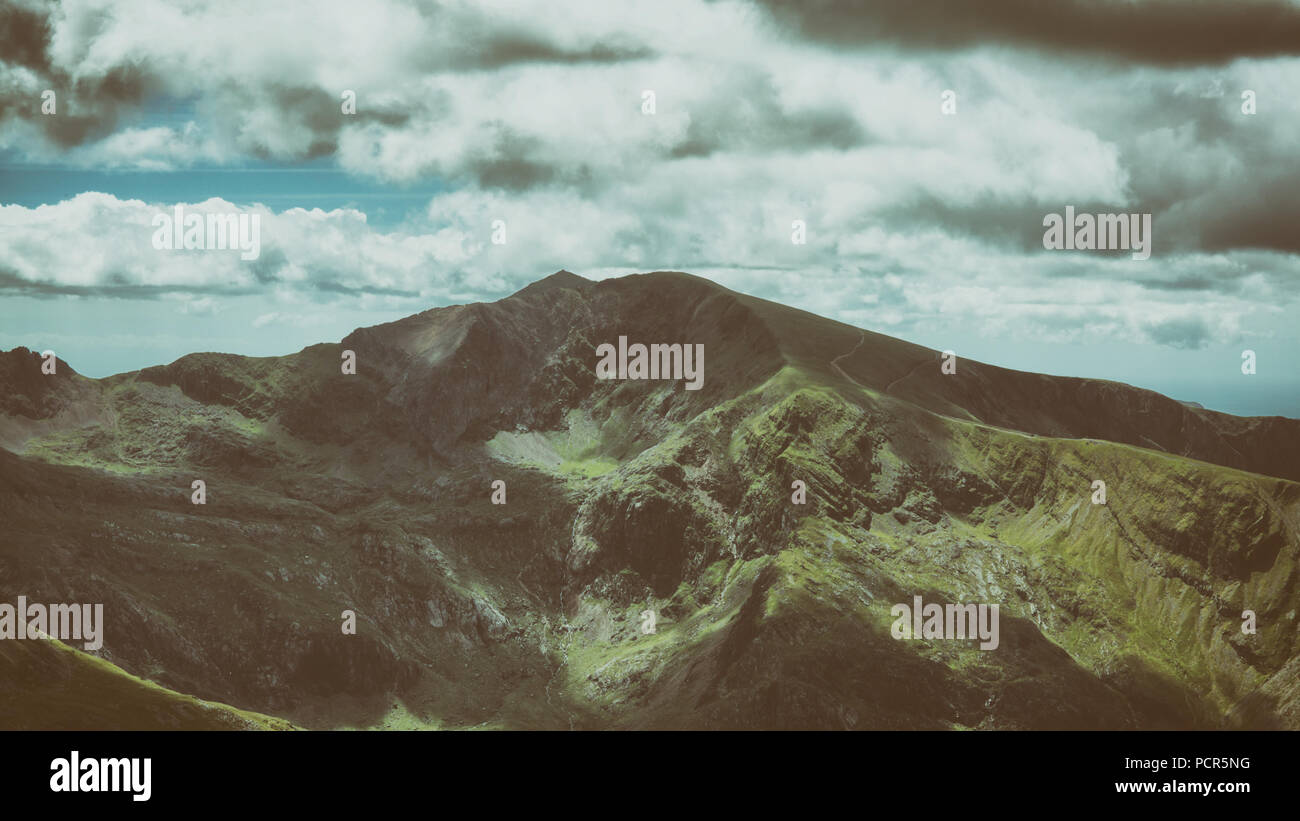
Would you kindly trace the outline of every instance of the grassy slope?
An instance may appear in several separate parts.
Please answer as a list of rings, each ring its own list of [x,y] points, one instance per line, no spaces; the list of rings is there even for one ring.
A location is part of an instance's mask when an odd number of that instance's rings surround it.
[[[718,560],[668,596],[583,595],[579,602],[563,680],[591,709],[589,721],[637,726],[753,726],[757,705],[768,705],[778,726],[1219,726],[1241,695],[1259,686],[1300,650],[1295,639],[1297,485],[1120,444],[1041,438],[924,414],[896,415],[897,404],[860,390],[854,401],[815,385],[821,376],[790,369],[748,396],[716,409],[599,482],[597,493],[648,498],[639,488],[655,484],[656,471],[691,463],[687,452],[706,450],[721,417],[750,410],[727,449],[744,483],[735,523],[718,510],[718,532],[769,533],[767,544],[751,543],[735,558],[722,547],[696,546]],[[954,642],[893,643],[888,637],[889,605],[923,591],[927,600],[1003,602],[1004,652],[987,654]],[[941,710],[930,715],[914,701],[880,698],[892,686],[931,694]],[[783,502],[792,477],[808,482],[810,504],[805,512]],[[1281,698],[1247,724],[1269,726],[1295,707]],[[661,612],[658,633],[639,635],[637,614],[646,607]],[[1246,606],[1260,613],[1261,632],[1247,638],[1237,628]],[[1092,478],[1108,481],[1108,505],[1091,505]],[[612,539],[589,542],[587,550],[608,550]],[[869,476],[852,475],[864,463]]]
[[[6,641],[0,644],[0,675],[5,695],[0,701],[0,729],[81,730],[110,728],[128,730],[281,730],[296,729],[285,720],[178,693],[132,675],[106,661],[52,640]]]

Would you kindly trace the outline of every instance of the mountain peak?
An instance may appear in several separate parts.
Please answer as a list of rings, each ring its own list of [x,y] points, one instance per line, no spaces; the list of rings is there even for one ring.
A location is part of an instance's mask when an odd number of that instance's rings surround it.
[[[567,270],[562,269],[552,274],[528,285],[511,295],[516,296],[539,293],[559,288],[580,289],[585,286],[592,284],[592,281]]]

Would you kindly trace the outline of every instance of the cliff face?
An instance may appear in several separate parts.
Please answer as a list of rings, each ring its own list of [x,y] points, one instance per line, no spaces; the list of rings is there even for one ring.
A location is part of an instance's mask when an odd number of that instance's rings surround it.
[[[1120,384],[1018,373],[962,359],[955,376],[940,373],[939,353],[745,296],[685,274],[652,274],[594,283],[563,271],[497,303],[439,308],[278,359],[200,353],[142,371],[89,381],[61,363],[55,376],[40,375],[40,358],[22,349],[0,355],[0,576],[5,596],[105,603],[104,660],[170,689],[315,726],[692,727],[1300,727],[1300,694],[1294,685],[1300,609],[1300,421],[1227,417]],[[705,345],[704,385],[595,378],[596,347],[622,336],[633,342]],[[893,638],[891,607],[919,595],[929,602],[999,604],[1002,634],[996,651],[967,640]],[[19,689],[37,686],[6,657],[0,677]],[[69,706],[95,696],[65,676]],[[206,482],[206,505],[190,504],[194,479]],[[356,636],[341,632],[343,610],[356,613]],[[340,371],[345,350],[356,354],[356,375]],[[1094,480],[1106,482],[1106,504],[1093,504]],[[1241,632],[1245,610],[1255,613],[1256,633]],[[505,504],[493,504],[494,482],[504,481]],[[806,504],[792,503],[795,482],[803,482]]]

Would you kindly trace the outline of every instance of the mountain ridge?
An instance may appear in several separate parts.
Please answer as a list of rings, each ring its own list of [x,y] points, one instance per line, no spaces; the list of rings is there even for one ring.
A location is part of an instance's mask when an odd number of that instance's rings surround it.
[[[1038,435],[1104,439],[1152,448],[1265,474],[1300,480],[1300,421],[1280,416],[1241,417],[1192,406],[1153,391],[1110,380],[1042,375],[959,358],[962,380],[912,379],[927,362],[937,359],[940,352],[730,290],[708,280],[680,272],[652,272],[613,280],[591,281],[563,269],[494,302],[435,308],[387,323],[354,330],[338,343],[339,351],[372,338],[390,336],[402,328],[405,335],[422,334],[424,339],[383,339],[386,347],[436,358],[461,345],[463,332],[495,318],[491,308],[529,297],[557,301],[556,291],[599,292],[602,281],[688,282],[729,296],[764,322],[779,312],[803,322],[832,323],[871,342],[866,349],[833,354],[780,334],[778,343],[785,361],[825,372],[828,362],[847,359],[857,385],[908,401],[929,411]],[[138,376],[147,380],[173,380],[184,387],[193,377],[172,374],[193,358],[236,357],[242,362],[277,362],[307,354],[317,344],[295,354],[273,357],[245,357],[234,354],[189,354],[170,363],[91,380],[92,384]],[[1133,417],[1153,416],[1149,423],[1111,431],[1092,423],[1116,412],[1105,406],[1118,400]],[[0,363],[9,362],[5,383],[15,385],[20,369],[31,386],[32,367],[16,368],[27,348],[0,353]],[[11,415],[45,418],[52,414],[14,408],[12,396],[5,410]],[[205,381],[221,377],[204,368],[197,376]],[[450,328],[427,327],[436,320]],[[75,374],[61,359],[59,369]],[[1009,390],[1016,402],[1003,402]],[[1077,412],[1060,413],[1073,404]],[[1158,439],[1151,436],[1156,429],[1164,432]],[[970,391],[972,382],[986,382]],[[1043,404],[1054,409],[1044,414]],[[960,382],[964,390],[952,390]]]

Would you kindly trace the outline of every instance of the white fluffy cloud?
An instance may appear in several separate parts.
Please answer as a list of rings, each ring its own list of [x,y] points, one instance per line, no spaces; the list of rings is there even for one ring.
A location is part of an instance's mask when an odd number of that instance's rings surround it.
[[[823,222],[784,194],[765,196],[762,181],[745,189],[743,167],[711,180],[716,194],[671,205],[673,178],[610,190],[594,200],[569,192],[540,189],[517,194],[466,188],[433,197],[422,225],[377,230],[356,209],[274,211],[260,204],[242,207],[217,199],[183,206],[187,212],[256,214],[260,220],[260,258],[244,261],[238,251],[156,250],[152,245],[154,215],[172,213],[173,204],[151,204],[93,192],[38,208],[0,206],[0,278],[9,290],[32,295],[72,294],[129,297],[179,297],[184,311],[212,313],[221,298],[266,292],[275,301],[256,318],[256,327],[285,321],[306,303],[345,298],[414,311],[429,305],[496,297],[563,266],[595,278],[647,269],[691,270],[738,289],[764,295],[848,322],[906,335],[937,333],[962,321],[998,338],[1057,341],[1111,339],[1188,348],[1239,338],[1265,306],[1283,310],[1296,304],[1300,269],[1294,258],[1271,253],[1156,257],[1144,262],[1066,254],[1027,256],[933,229],[902,231]],[[810,217],[808,246],[790,243],[790,216]],[[637,218],[636,207],[649,208],[655,220]],[[491,242],[498,219],[505,244]]]

